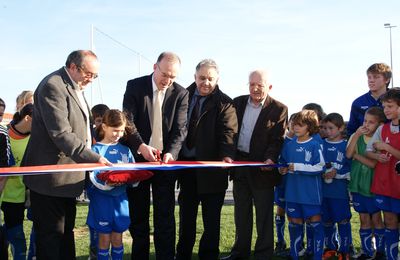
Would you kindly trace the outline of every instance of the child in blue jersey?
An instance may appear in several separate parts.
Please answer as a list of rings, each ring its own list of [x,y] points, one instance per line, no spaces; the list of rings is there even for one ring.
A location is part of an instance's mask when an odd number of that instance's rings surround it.
[[[274,202],[276,206],[275,225],[276,229],[277,241],[276,246],[274,250],[274,256],[282,257],[286,257],[288,254],[287,245],[284,237],[285,225],[286,211],[285,213],[286,204],[284,195],[285,191],[285,185],[286,179],[284,175],[279,186],[275,186],[274,193]],[[294,136],[293,126],[292,123],[292,119],[295,114],[292,114],[289,119],[287,132],[286,133],[283,146],[284,146],[289,142],[293,140]]]
[[[370,66],[367,70],[367,74],[369,91],[354,100],[351,106],[350,116],[349,121],[347,125],[347,135],[349,136],[355,132],[359,127],[363,125],[364,115],[366,110],[371,107],[377,106],[382,107],[382,104],[380,98],[387,91],[392,77],[392,73],[391,68],[387,65],[383,63],[375,63]]]
[[[379,126],[371,139],[367,144],[366,153],[367,157],[377,161],[374,172],[371,190],[375,195],[375,205],[384,212],[385,234],[386,257],[390,260],[397,259],[398,251],[399,234],[398,223],[398,214],[400,214],[400,175],[395,171],[396,164],[400,159],[400,137],[399,124],[400,88],[390,88],[381,98],[386,118],[391,121]]]
[[[316,140],[320,142],[321,146],[322,146],[323,139],[327,137],[326,136],[323,125],[323,121],[322,120],[326,115],[321,105],[317,103],[306,103],[302,108],[302,110],[310,110],[314,111],[317,115],[318,118],[319,132],[313,135],[313,136]],[[305,224],[306,243],[306,247],[300,252],[307,258],[311,258],[313,253],[313,243],[314,245],[312,233],[313,235],[313,230],[308,220]]]
[[[385,259],[384,238],[385,228],[382,219],[381,211],[374,203],[375,199],[370,190],[374,173],[374,169],[377,161],[370,159],[365,156],[366,148],[367,144],[375,132],[377,128],[385,122],[386,118],[381,107],[371,107],[365,112],[364,122],[350,138],[348,142],[346,153],[346,157],[352,160],[350,177],[349,190],[352,195],[353,206],[355,211],[359,213],[360,225],[359,235],[360,235],[361,246],[363,254],[359,257],[362,259]],[[372,240],[373,234],[376,242],[376,251],[375,253]]]
[[[347,141],[343,139],[343,132],[345,129],[345,124],[342,116],[337,113],[329,113],[323,120],[324,129],[327,137],[323,142],[323,152],[326,165],[326,171],[323,175],[323,201],[322,206],[323,212],[322,217],[324,225],[325,243],[325,247],[324,258],[331,257],[335,255],[340,255],[341,259],[350,259],[349,250],[351,240],[351,231],[350,220],[351,216],[348,189],[348,185],[350,174],[350,162],[345,155],[346,153]],[[339,248],[337,248],[335,227],[336,223],[339,236]]]
[[[103,117],[105,113],[109,108],[107,105],[103,104],[97,104],[91,108],[91,111],[94,123],[92,131],[95,142],[100,141],[98,135],[98,130],[101,129],[101,128]],[[94,229],[90,227],[89,228],[89,260],[96,260],[97,258],[98,235]],[[84,193],[85,193],[90,202],[90,196],[85,189]]]
[[[304,110],[295,114],[293,118],[293,128],[296,138],[284,146],[281,157],[280,162],[289,166],[280,168],[280,173],[286,176],[285,198],[286,202],[286,211],[289,219],[290,249],[290,254],[293,259],[299,259],[299,252],[302,247],[302,237],[304,220],[309,221],[312,229],[313,237],[313,255],[314,259],[321,259],[323,251],[323,226],[321,220],[322,186],[322,180],[321,176],[325,162],[323,156],[320,142],[316,141],[312,136],[319,132],[318,119],[316,113],[310,110]]]
[[[90,196],[89,213],[88,211],[87,223],[91,228],[95,229],[98,235],[98,245],[97,260],[108,260],[110,256],[108,251],[111,243],[111,257],[113,260],[118,259],[122,259],[124,250],[123,248],[122,237],[123,232],[127,230],[130,224],[129,210],[128,201],[126,193],[126,185],[121,183],[106,183],[100,180],[96,176],[101,172],[95,171],[90,173],[91,186],[87,189]],[[99,131],[100,141],[95,144],[92,149],[106,158],[113,163],[129,163],[134,162],[133,156],[128,147],[123,145],[118,142],[131,128],[123,112],[115,109],[107,111],[103,118],[103,122]]]

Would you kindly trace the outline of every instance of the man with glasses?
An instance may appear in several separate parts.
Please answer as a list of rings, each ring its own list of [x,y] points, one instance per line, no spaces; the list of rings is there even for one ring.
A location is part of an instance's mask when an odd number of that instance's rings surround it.
[[[91,150],[91,124],[88,106],[83,94],[84,89],[97,77],[99,65],[96,55],[92,51],[84,50],[79,50],[71,53],[68,57],[65,66],[47,76],[41,81],[34,94],[35,101],[32,124],[31,136],[21,166],[85,163],[100,163],[111,165],[108,160]],[[85,179],[85,171],[79,172],[59,172],[52,174],[25,176],[24,181],[30,192],[31,205],[34,229],[36,233],[37,259],[75,259],[75,249],[73,228],[75,224],[76,208],[76,199],[83,191]]]
[[[136,161],[160,161],[166,163],[177,159],[180,150],[187,133],[186,127],[188,103],[188,92],[175,81],[180,69],[180,59],[176,54],[169,52],[162,52],[153,66],[154,72],[150,75],[128,81],[123,101],[123,107],[129,118],[139,130],[128,138],[128,144],[135,156]],[[132,259],[139,259],[144,260],[149,259],[150,233],[149,221],[150,201],[150,185],[152,190],[152,198],[154,213],[154,241],[157,259],[174,259],[175,249],[175,220],[174,216],[175,200],[175,184],[176,178],[174,173],[170,171],[154,171],[154,176],[148,180],[140,182],[139,186],[135,188],[128,188],[127,192],[129,201],[131,221],[130,232],[133,238],[132,247]]]

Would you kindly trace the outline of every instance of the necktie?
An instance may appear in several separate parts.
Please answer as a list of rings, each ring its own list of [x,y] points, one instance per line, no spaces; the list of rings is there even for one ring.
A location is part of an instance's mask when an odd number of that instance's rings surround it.
[[[188,132],[186,140],[186,144],[189,149],[191,149],[195,146],[195,142],[197,123],[199,118],[200,112],[200,101],[201,97],[197,95],[195,105],[192,110],[190,117],[189,122]]]
[[[161,108],[162,104],[161,99],[161,92],[160,90],[156,90],[154,99],[153,104],[153,111],[152,132],[150,146],[151,146],[161,151],[163,150],[162,119],[162,112]]]

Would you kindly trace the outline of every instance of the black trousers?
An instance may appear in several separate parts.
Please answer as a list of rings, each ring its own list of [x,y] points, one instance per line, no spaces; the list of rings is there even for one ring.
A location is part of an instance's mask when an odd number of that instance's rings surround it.
[[[20,203],[14,203],[6,202],[2,201],[1,208],[3,212],[4,216],[4,222],[7,229],[11,229],[12,228],[23,224],[25,208],[25,204],[24,202]]]
[[[149,259],[150,235],[149,215],[150,213],[150,185],[152,190],[153,206],[154,240],[156,255],[156,260],[173,260],[175,253],[175,237],[176,233],[174,212],[175,206],[175,189],[176,175],[171,171],[154,171],[154,176],[146,181],[140,182],[139,186],[134,188],[128,188],[127,193],[129,201],[129,206],[131,222],[129,230],[133,239],[131,259],[137,259],[144,260]]]
[[[255,259],[272,259],[273,251],[274,234],[273,221],[273,210],[274,192],[273,187],[266,187],[262,189],[255,188],[250,178],[249,168],[244,167],[236,170],[235,177],[233,181],[234,211],[234,215],[236,230],[235,242],[231,251],[231,255],[242,258],[250,257],[253,225],[253,205],[255,208],[257,237],[254,250]],[[265,174],[269,174],[267,171]]]
[[[178,199],[180,208],[179,213],[180,218],[179,229],[179,240],[177,246],[177,251],[176,260],[184,260],[191,259],[193,248],[196,238],[196,223],[199,203],[201,202],[204,231],[200,240],[198,255],[200,259],[214,260],[219,258],[220,225],[220,217],[225,195],[225,191],[217,193],[203,194],[198,194],[197,189],[196,177],[194,173],[189,173],[185,172],[180,178],[180,191]]]
[[[51,260],[62,259],[69,260],[76,259],[73,227],[75,226],[76,208],[76,199],[74,198],[53,197],[37,193],[31,190],[30,194],[33,224],[36,234],[37,259],[44,260]]]

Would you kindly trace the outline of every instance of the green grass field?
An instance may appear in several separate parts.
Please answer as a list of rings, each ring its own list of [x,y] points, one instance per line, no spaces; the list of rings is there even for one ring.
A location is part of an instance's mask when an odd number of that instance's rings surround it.
[[[78,204],[75,233],[76,251],[78,259],[88,259],[88,254],[89,236],[88,229],[86,225],[86,217],[88,208],[87,204]],[[221,233],[220,246],[221,256],[228,255],[233,244],[235,235],[234,215],[234,209],[233,205],[225,205],[222,210],[221,221]],[[353,211],[352,225],[353,237],[353,243],[356,249],[359,250],[360,243],[358,234],[359,226],[359,222],[358,215]],[[197,234],[197,238],[194,250],[194,255],[193,259],[197,259],[198,242],[200,238],[203,228],[201,218],[201,207],[199,211]],[[125,256],[124,259],[130,259],[131,245],[131,240],[129,232],[125,232],[124,237]],[[25,233],[28,239],[32,222],[26,220],[24,224]],[[175,214],[178,228],[179,220],[178,213],[179,207],[176,206]],[[154,248],[153,242],[151,245],[151,259],[155,259]],[[255,225],[253,225],[253,248],[254,246],[254,241],[256,234]],[[287,231],[285,233],[287,243],[289,241],[289,235]]]

